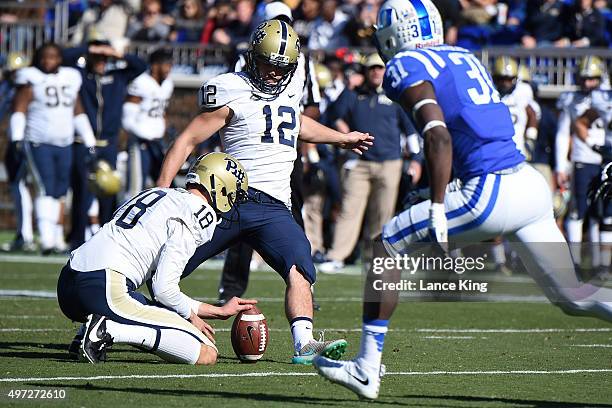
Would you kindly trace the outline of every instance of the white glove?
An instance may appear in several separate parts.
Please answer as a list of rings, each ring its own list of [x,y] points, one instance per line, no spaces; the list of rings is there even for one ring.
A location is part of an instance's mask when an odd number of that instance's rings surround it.
[[[430,237],[433,242],[438,244],[444,253],[448,253],[448,227],[444,204],[438,203],[432,203],[429,212],[429,218],[428,229]]]

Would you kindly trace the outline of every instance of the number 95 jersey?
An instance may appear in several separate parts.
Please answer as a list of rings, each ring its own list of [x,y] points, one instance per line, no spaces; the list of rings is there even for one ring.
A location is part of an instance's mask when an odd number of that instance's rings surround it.
[[[227,106],[234,113],[229,123],[219,131],[224,151],[239,160],[246,170],[249,180],[249,186],[264,192],[290,206],[290,176],[297,156],[296,145],[300,128],[300,103],[303,91],[303,84],[295,73],[286,89],[276,97],[261,93],[252,85],[246,71],[223,74],[211,79],[202,86],[198,94],[199,104],[202,109],[211,109]]]
[[[509,110],[501,101],[489,74],[477,58],[464,48],[445,46],[438,46],[429,48],[400,52],[387,63],[383,87],[388,96],[395,101],[399,101],[403,92],[408,88],[425,81],[430,82],[434,89],[437,101],[444,114],[445,122],[452,137],[453,153],[453,168],[456,177],[464,181],[474,177],[513,167],[525,160],[513,142],[514,129]]]
[[[27,67],[17,71],[16,80],[17,85],[28,85],[32,87],[33,98],[28,107],[26,127],[26,139],[33,143],[43,143],[58,146],[67,146],[73,143],[74,137],[74,128],[73,123],[74,107],[82,81],[81,75],[76,69],[67,67],[60,67],[56,73],[47,74],[34,67]]]

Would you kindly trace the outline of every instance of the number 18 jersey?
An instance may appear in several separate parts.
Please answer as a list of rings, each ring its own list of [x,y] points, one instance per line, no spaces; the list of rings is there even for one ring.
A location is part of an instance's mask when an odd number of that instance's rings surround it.
[[[475,56],[464,48],[445,46],[400,52],[387,63],[383,86],[388,96],[395,101],[399,101],[402,94],[406,89],[424,81],[430,82],[434,89],[437,101],[443,112],[446,124],[452,137],[453,151],[453,169],[456,177],[464,181],[477,176],[512,167],[525,160],[513,142],[514,129],[509,110],[501,101],[500,97],[493,85],[490,75]]]
[[[290,177],[297,155],[296,146],[300,128],[300,103],[303,91],[303,82],[295,74],[285,90],[276,97],[261,93],[252,85],[246,71],[222,74],[206,82],[199,91],[199,104],[202,109],[212,109],[228,105],[233,114],[231,120],[219,131],[224,151],[239,160],[247,172],[249,182],[249,186],[264,192],[290,206]]]

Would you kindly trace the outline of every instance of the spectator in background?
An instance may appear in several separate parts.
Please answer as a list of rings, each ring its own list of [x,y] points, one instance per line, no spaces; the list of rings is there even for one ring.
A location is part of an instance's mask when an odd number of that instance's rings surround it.
[[[183,0],[174,15],[175,17],[175,24],[176,36],[175,41],[180,42],[198,42],[200,39],[204,22],[204,11],[200,0]]]
[[[347,89],[330,108],[330,117],[338,130],[344,133],[351,131],[367,132],[376,136],[376,143],[363,155],[346,162],[343,170],[342,191],[342,209],[338,219],[332,245],[327,254],[327,260],[319,265],[318,271],[331,273],[336,272],[344,266],[344,261],[351,253],[359,237],[362,221],[367,208],[367,232],[369,241],[380,234],[383,224],[391,218],[394,212],[402,168],[400,137],[401,132],[407,135],[415,133],[409,118],[399,105],[394,103],[385,96],[382,86],[385,69],[385,64],[378,54],[372,54],[365,60],[366,78],[363,86],[353,91]]]
[[[126,97],[128,83],[145,71],[147,65],[136,56],[123,53],[111,47],[108,42],[93,42],[88,45],[64,50],[64,64],[78,68],[83,81],[80,91],[81,100],[97,140],[96,157],[105,160],[114,168],[116,164],[123,103]],[[74,161],[72,176],[72,186],[73,194],[70,245],[73,250],[84,243],[88,220],[88,211],[94,198],[88,187],[88,149],[77,140],[73,147]],[[116,206],[115,197],[99,197],[99,223],[103,224],[111,219]],[[85,67],[79,67],[78,62],[83,55],[87,56]]]
[[[250,37],[253,28],[251,24],[255,8],[255,0],[239,0],[234,4],[235,12],[231,15],[232,17],[226,25],[217,27],[213,33],[212,38],[212,42],[215,44],[226,45],[239,48],[247,43]]]
[[[143,4],[142,13],[131,20],[127,33],[127,37],[134,41],[154,42],[173,41],[176,37],[176,33],[173,29],[174,19],[167,15],[162,14],[161,9],[161,0],[146,0]]]
[[[321,7],[321,15],[317,17],[312,26],[312,31],[308,43],[308,47],[313,50],[326,50],[330,51],[348,45],[348,39],[344,33],[344,29],[349,17],[337,8],[338,4],[338,0],[322,0]]]
[[[4,163],[7,173],[9,188],[14,205],[16,234],[12,242],[3,244],[0,248],[3,251],[21,251],[32,252],[36,250],[34,239],[32,221],[32,200],[29,189],[26,185],[27,167],[27,161],[23,149],[23,141],[13,141],[8,128],[8,143],[4,159]],[[11,105],[17,88],[16,79],[16,71],[28,65],[29,61],[22,53],[9,53],[0,82],[0,121],[11,113]]]
[[[350,46],[361,47],[371,47],[373,43],[372,37],[374,30],[373,26],[376,22],[379,6],[377,0],[365,0],[357,6],[357,16],[348,21],[344,28],[343,33],[348,39]]]
[[[302,0],[301,4],[295,14],[295,22],[293,26],[295,30],[298,34],[302,45],[306,45],[309,44],[309,40],[312,33],[315,22],[320,13],[321,7],[321,0]]]
[[[526,33],[521,40],[522,46],[526,48],[533,48],[537,46],[542,46],[551,45],[563,37],[563,26],[561,22],[561,16],[564,9],[564,3],[560,0],[529,0],[526,5],[526,16],[524,26]]]
[[[70,43],[74,47],[93,40],[104,40],[108,41],[116,47],[122,49],[127,43],[125,37],[129,16],[128,11],[124,4],[121,0],[101,0],[95,6],[86,10],[76,25]]]
[[[459,2],[456,0],[433,0],[433,2],[440,11],[445,31],[445,43],[451,45],[456,44],[457,40],[459,18],[460,6]]]
[[[607,46],[605,27],[605,21],[603,16],[597,9],[593,8],[593,0],[577,0],[573,6],[567,6],[564,15],[563,26],[565,30],[565,35],[555,43],[556,46],[567,47],[565,46],[584,47]]]

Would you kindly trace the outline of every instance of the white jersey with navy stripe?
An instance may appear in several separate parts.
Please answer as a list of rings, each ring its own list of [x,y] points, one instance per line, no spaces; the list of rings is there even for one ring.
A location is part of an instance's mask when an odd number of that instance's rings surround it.
[[[41,143],[59,146],[68,146],[74,142],[74,127],[73,122],[74,108],[82,82],[81,74],[75,69],[67,67],[60,67],[57,72],[47,74],[35,67],[27,67],[17,71],[16,80],[16,85],[28,85],[32,87],[33,98],[29,105],[26,113],[27,117],[25,135],[26,140],[33,143]]]
[[[533,100],[533,92],[530,86],[526,83],[518,82],[515,87],[512,93],[503,96],[501,100],[509,108],[515,132],[513,139],[523,155],[526,155],[525,140],[525,133],[528,119],[527,112],[527,108]]]
[[[601,164],[602,156],[595,152],[571,130],[574,122],[592,106],[592,93],[587,94],[582,92],[566,92],[561,94],[557,103],[557,107],[560,111],[557,134],[557,139],[563,141],[564,146],[557,146],[558,153],[557,163],[567,160],[567,157],[560,157],[566,155],[569,149],[569,145],[565,143],[571,133],[572,142],[570,160],[574,163],[578,163]],[[598,118],[591,126],[588,131],[588,139],[591,144],[603,145],[605,137],[605,132],[603,128],[603,121]]]
[[[603,127],[605,131],[605,139],[604,144],[610,149],[612,149],[612,91],[608,90],[598,90],[593,92],[592,97],[592,108],[599,114],[599,120],[603,121]]]
[[[297,155],[296,147],[300,128],[300,102],[302,98],[303,82],[295,74],[286,89],[277,96],[262,94],[253,86],[246,71],[235,73],[228,73],[220,75],[206,82],[201,88],[199,94],[199,104],[202,109],[212,109],[227,105],[232,112],[232,117],[228,124],[219,131],[224,151],[239,160],[247,172],[249,181],[249,186],[264,192],[284,203],[290,208],[290,178]]]
[[[135,96],[141,98],[139,106],[139,111],[134,119],[139,125],[131,131],[139,133],[134,135],[142,139],[151,140],[161,139],[164,135],[166,126],[165,117],[165,111],[173,92],[174,86],[173,82],[171,78],[166,78],[160,85],[147,71],[133,80],[128,89],[128,95]]]
[[[83,272],[109,269],[121,273],[138,288],[152,278],[154,296],[164,296],[175,299],[167,305],[185,318],[189,317],[193,301],[182,294],[178,288],[178,283],[185,266],[197,247],[207,242],[212,238],[217,222],[215,211],[202,199],[182,189],[154,188],[142,192],[127,202],[115,212],[112,220],[104,225],[93,237],[71,253],[70,262],[72,269]]]

